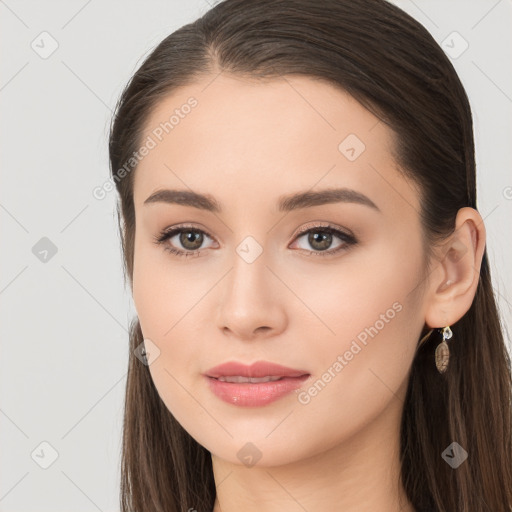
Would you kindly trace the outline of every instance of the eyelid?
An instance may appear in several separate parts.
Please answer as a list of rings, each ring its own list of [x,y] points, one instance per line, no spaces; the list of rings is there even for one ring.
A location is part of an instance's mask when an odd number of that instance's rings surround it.
[[[191,231],[195,231],[203,234],[212,240],[215,240],[215,238],[209,234],[207,230],[196,225],[188,224],[179,224],[163,229],[157,236],[153,237],[156,243],[162,243],[171,238],[181,231],[184,231],[188,229]],[[196,251],[201,251],[204,249],[200,249]],[[187,252],[193,252],[192,250]]]
[[[310,221],[297,230],[293,237],[292,244],[296,242],[300,237],[315,229],[322,231],[330,232],[343,242],[341,246],[334,249],[330,249],[323,251],[315,251],[299,248],[299,250],[310,255],[327,257],[335,256],[338,252],[358,243],[358,241],[351,231],[326,221]],[[180,232],[189,229],[189,230],[199,232],[217,243],[215,238],[209,234],[206,230],[189,223],[185,223],[172,226],[161,231],[160,234],[154,237],[155,244],[163,244]],[[180,249],[171,246],[163,248],[178,256],[199,256],[205,249],[188,250]]]
[[[295,235],[291,244],[296,244],[304,236],[311,232],[315,232],[316,231],[329,233],[342,242],[339,246],[321,251],[306,249],[300,247],[296,248],[302,253],[309,257],[318,257],[327,259],[330,258],[334,258],[347,251],[360,242],[351,231],[325,221],[313,221],[301,227]]]
[[[160,234],[167,234],[181,229],[185,230],[186,229],[194,230],[202,232],[208,235],[208,231],[204,228],[199,225],[191,223],[185,223],[183,224],[178,224],[167,227],[161,230]]]
[[[348,237],[355,238],[352,232],[346,229],[326,221],[310,221],[297,230],[292,237],[294,241],[299,236],[315,228],[333,228],[338,230],[345,234]],[[211,239],[215,239],[205,229],[192,224],[184,223],[186,224],[180,224],[164,229],[155,239],[159,239],[181,229],[187,229],[196,230],[206,235]]]
[[[322,228],[330,228],[338,230],[344,234],[348,237],[355,238],[354,234],[350,230],[326,221],[310,221],[300,228],[296,232],[293,237],[294,239],[299,236],[308,231],[315,228],[319,229]]]

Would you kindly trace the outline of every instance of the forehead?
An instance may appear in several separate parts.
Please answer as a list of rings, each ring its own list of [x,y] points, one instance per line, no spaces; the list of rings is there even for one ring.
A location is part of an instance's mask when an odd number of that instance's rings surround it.
[[[290,76],[268,80],[248,79],[222,73],[216,76],[206,76],[189,85],[175,90],[153,109],[140,140],[150,148],[140,160],[135,173],[134,196],[136,208],[154,191],[163,187],[187,189],[214,195],[223,203],[247,207],[247,201],[255,201],[259,204],[295,190],[343,186],[365,191],[396,200],[401,194],[412,194],[410,187],[398,171],[392,156],[393,132],[346,92],[326,82],[303,76]]]

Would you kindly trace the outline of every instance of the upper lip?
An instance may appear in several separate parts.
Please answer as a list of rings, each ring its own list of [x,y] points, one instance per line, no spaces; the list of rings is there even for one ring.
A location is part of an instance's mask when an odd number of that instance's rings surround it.
[[[247,365],[237,362],[227,362],[209,369],[205,374],[206,376],[216,378],[223,376],[237,376],[258,378],[267,376],[286,377],[299,377],[305,375],[309,375],[309,373],[303,370],[299,370],[290,368],[277,364],[266,361],[258,361],[251,365]]]

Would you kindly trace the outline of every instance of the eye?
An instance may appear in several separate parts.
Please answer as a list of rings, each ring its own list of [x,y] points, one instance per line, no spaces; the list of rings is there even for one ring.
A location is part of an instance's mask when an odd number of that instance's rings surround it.
[[[298,242],[303,238],[305,243],[314,250],[299,245],[299,248],[306,250],[310,255],[321,256],[329,256],[344,250],[357,243],[357,241],[354,236],[334,227],[330,225],[313,225],[315,226],[308,225],[300,230],[299,235],[294,239]],[[328,250],[332,245],[333,241],[337,237],[340,241],[334,249]]]
[[[178,226],[165,230],[155,237],[155,243],[164,245],[164,249],[178,256],[192,257],[197,255],[201,252],[200,248],[206,238],[211,238],[206,232],[197,228],[184,226]],[[180,244],[183,249],[178,248]],[[175,244],[179,244],[177,249]]]
[[[299,241],[304,237],[306,242],[313,250],[299,245],[299,249],[306,251],[308,255],[323,256],[330,256],[340,251],[345,250],[357,243],[356,238],[351,234],[345,232],[331,225],[313,225],[309,224],[301,229],[293,242]],[[184,257],[194,257],[199,255],[205,247],[201,248],[206,238],[213,240],[204,230],[190,226],[176,226],[162,231],[158,236],[154,237],[155,243],[163,245],[164,249],[177,256]],[[336,238],[340,241],[334,249],[327,250],[332,246],[333,242]]]

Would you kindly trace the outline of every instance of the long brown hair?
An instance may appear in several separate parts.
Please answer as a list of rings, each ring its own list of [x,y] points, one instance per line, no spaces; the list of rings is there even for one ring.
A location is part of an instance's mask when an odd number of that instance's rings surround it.
[[[467,206],[476,208],[475,162],[471,107],[464,89],[449,59],[425,28],[400,9],[383,0],[226,0],[213,7],[204,16],[169,35],[152,51],[128,83],[120,97],[112,123],[109,144],[111,171],[119,194],[118,215],[126,277],[132,287],[135,223],[132,180],[137,165],[125,166],[142,142],[141,133],[154,107],[175,88],[192,83],[201,76],[222,71],[250,77],[277,77],[295,74],[322,79],[348,92],[385,123],[396,135],[394,156],[402,171],[418,184],[421,197],[421,216],[427,247],[453,232],[458,209]],[[512,511],[511,366],[493,293],[488,259],[485,251],[476,295],[468,312],[452,328],[450,368],[444,375],[435,370],[434,351],[440,339],[433,335],[418,348],[410,375],[401,426],[401,479],[409,500],[419,510],[446,512],[508,512]],[[121,507],[123,512],[169,512],[186,511],[211,512],[216,494],[210,454],[180,426],[158,395],[147,366],[134,357],[134,351],[144,339],[137,318],[130,327],[130,354],[126,393],[121,466]],[[454,441],[468,452],[467,461],[454,470],[440,455]]]

